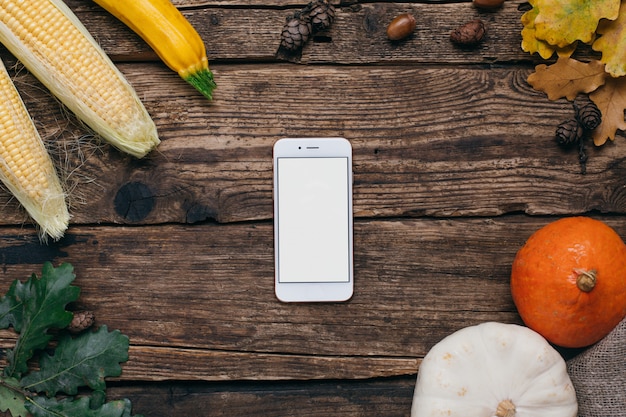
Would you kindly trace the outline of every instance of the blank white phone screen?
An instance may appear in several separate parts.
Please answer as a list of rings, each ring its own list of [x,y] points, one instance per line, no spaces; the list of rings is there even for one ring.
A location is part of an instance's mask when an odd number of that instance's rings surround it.
[[[349,158],[340,157],[290,158],[281,156],[277,161],[278,213],[278,282],[350,282],[350,250],[349,221],[351,214],[349,210]]]

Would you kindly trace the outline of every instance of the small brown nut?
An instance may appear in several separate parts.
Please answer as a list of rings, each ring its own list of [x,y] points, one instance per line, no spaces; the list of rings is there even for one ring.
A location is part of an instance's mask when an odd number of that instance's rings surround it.
[[[74,314],[73,318],[71,322],[68,326],[68,330],[72,333],[79,333],[87,329],[93,325],[95,321],[95,314],[91,311],[78,311],[73,313]]]
[[[393,41],[401,40],[411,35],[414,31],[416,27],[416,21],[413,15],[408,13],[404,13],[399,15],[391,21],[388,27],[386,32],[389,39]]]
[[[483,38],[486,32],[485,24],[479,19],[474,20],[470,21],[460,27],[456,29],[451,32],[450,37],[451,41],[457,44],[462,45],[475,45],[479,43]]]
[[[475,7],[485,9],[495,9],[499,8],[503,5],[505,0],[473,0],[473,3]]]

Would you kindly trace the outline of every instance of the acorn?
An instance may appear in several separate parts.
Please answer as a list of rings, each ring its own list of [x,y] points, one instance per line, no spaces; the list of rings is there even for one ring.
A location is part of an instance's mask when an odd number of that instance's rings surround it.
[[[504,0],[473,0],[473,5],[479,9],[494,10],[499,8],[504,4]]]
[[[387,36],[389,40],[396,41],[404,39],[411,35],[414,31],[416,27],[416,20],[414,16],[408,13],[404,13],[399,15],[393,19],[387,28]]]
[[[486,33],[486,28],[481,19],[476,19],[466,23],[460,27],[452,31],[450,35],[451,41],[456,44],[470,46],[478,44],[483,38]]]

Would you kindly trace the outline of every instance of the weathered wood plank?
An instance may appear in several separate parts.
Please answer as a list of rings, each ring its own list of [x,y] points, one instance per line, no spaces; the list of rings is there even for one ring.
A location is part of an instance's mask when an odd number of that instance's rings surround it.
[[[495,12],[480,11],[468,1],[455,3],[439,2],[394,3],[390,2],[336,4],[336,18],[330,29],[318,34],[306,45],[301,54],[289,59],[304,63],[331,63],[352,64],[375,63],[409,63],[490,64],[506,62],[539,62],[540,58],[521,51],[521,11],[517,9],[524,1],[506,1],[504,6]],[[185,15],[204,39],[210,61],[217,62],[226,60],[275,61],[282,29],[286,18],[308,2],[304,1],[274,5],[260,4],[194,4],[190,1],[179,4]],[[117,60],[157,59],[155,54],[133,33],[93,3],[73,0],[68,2],[109,54]],[[450,32],[462,24],[478,17],[486,23],[488,32],[480,46],[475,48],[459,48],[449,41]],[[390,42],[385,35],[387,26],[395,16],[405,12],[413,13],[417,20],[417,28],[413,36],[402,42]]]
[[[593,211],[625,213],[626,199],[622,185],[626,167],[626,143],[620,135],[615,142],[600,148],[590,147],[587,175],[580,175],[576,150],[564,151],[552,141],[556,125],[574,112],[567,101],[550,102],[526,83],[527,70],[500,68],[491,70],[430,67],[312,67],[281,65],[218,66],[216,73],[221,83],[214,102],[210,104],[174,75],[156,65],[120,65],[140,93],[157,124],[163,143],[148,159],[137,161],[106,148],[94,148],[92,138],[75,139],[89,131],[78,127],[29,76],[20,76],[18,86],[58,159],[69,187],[74,224],[107,222],[135,224],[176,222],[191,223],[208,219],[224,222],[272,219],[271,147],[274,141],[284,136],[345,136],[354,143],[355,216],[489,216],[521,211],[531,214],[566,214]],[[18,224],[26,219],[6,191],[0,194],[0,203],[4,208],[3,224]]]
[[[557,217],[579,213],[595,214],[626,237],[623,134],[605,147],[591,149],[587,176],[579,175],[576,151],[564,151],[551,143],[556,125],[573,113],[566,101],[550,102],[524,81],[539,58],[520,51],[520,0],[510,0],[496,13],[479,12],[469,0],[365,3],[337,1],[337,18],[331,29],[314,38],[290,64],[275,56],[284,19],[307,0],[281,0],[270,4],[257,0],[174,0],[204,38],[219,87],[211,104],[164,66],[142,40],[90,1],[67,0],[136,88],[157,124],[163,141],[159,150],[140,162],[101,145],[2,49],[19,88],[61,170],[70,195],[72,224],[64,240],[42,245],[24,213],[6,191],[0,191],[0,295],[14,281],[39,271],[44,261],[73,263],[82,297],[74,307],[95,310],[98,323],[122,330],[131,338],[130,359],[108,393],[111,398],[131,397],[135,413],[153,416],[408,416],[418,364],[431,346],[458,328],[490,320],[521,323],[509,294],[508,278],[514,253],[534,230]],[[273,295],[271,145],[281,136],[348,136],[355,149],[355,296],[348,303],[301,305],[280,304]],[[448,40],[451,29],[477,16],[487,23],[488,35],[480,47],[462,50]],[[401,12],[413,12],[419,23],[414,36],[394,44],[385,38],[386,24]],[[12,347],[16,335],[7,330],[0,331],[0,349]],[[585,59],[595,55],[584,49],[576,55]]]
[[[416,374],[419,368],[420,358],[340,356],[308,355],[296,355],[276,353],[260,353],[217,351],[169,347],[131,346],[129,350],[129,360],[123,366],[123,372],[121,376],[112,380],[125,381],[212,381],[257,380],[269,381],[292,380],[318,380],[322,379],[333,380],[358,380]],[[0,330],[0,349],[9,349],[15,346],[16,336],[11,330]],[[5,358],[0,356],[0,367],[6,366]]]
[[[120,379],[130,381],[165,381],[169,380],[202,381],[263,380],[267,381],[288,380],[308,380],[317,379],[340,380],[366,379],[404,375],[413,375],[417,373],[421,359],[417,358],[304,355],[286,355],[278,353],[245,353],[157,347],[133,346],[130,350],[129,360]]]
[[[126,385],[110,388],[109,392],[112,398],[128,398],[132,400],[134,412],[153,417],[182,417],[195,416],[214,417],[249,416],[280,417],[348,416],[355,417],[409,417],[415,381],[415,377],[405,377],[362,381],[329,381],[310,383],[297,382],[281,383],[262,382],[258,383],[216,384],[183,383],[163,385],[131,386]]]
[[[500,256],[501,244],[510,225],[486,220],[455,223],[444,221],[358,221],[355,230],[355,260],[356,292],[350,303],[290,305],[277,302],[273,292],[273,244],[271,223],[251,223],[230,225],[200,224],[192,226],[120,227],[80,227],[61,241],[48,247],[58,250],[55,262],[70,261],[75,266],[83,302],[92,306],[101,321],[133,335],[134,343],[141,345],[190,347],[234,351],[273,352],[300,354],[336,355],[340,352],[363,356],[418,356],[426,351],[428,340],[437,339],[451,329],[493,316],[506,320],[517,320],[508,292],[508,274],[504,256],[496,263],[491,257]],[[5,260],[3,276],[27,276],[41,267],[31,263],[28,257],[37,256],[39,246],[35,236],[16,237],[14,242],[3,242],[2,252],[21,246],[21,255]],[[398,346],[398,340],[423,340],[419,343]],[[467,247],[455,247],[460,237],[466,240]],[[309,323],[297,331],[299,323]],[[495,233],[486,235],[490,227]]]
[[[436,220],[432,219],[357,221],[355,229],[355,295],[349,302],[332,304],[285,304],[277,301],[273,293],[272,223],[172,225],[133,227],[77,227],[60,242],[42,247],[33,232],[4,227],[0,244],[1,273],[0,290],[5,291],[14,279],[24,279],[38,270],[43,259],[59,263],[65,261],[74,264],[82,296],[77,306],[94,310],[98,323],[121,330],[132,338],[132,358],[127,366],[132,380],[189,379],[222,380],[228,379],[327,378],[363,378],[414,373],[417,359],[423,357],[433,344],[457,329],[485,321],[520,322],[509,293],[510,265],[517,249],[533,231],[554,218],[532,218],[520,215],[491,219]],[[600,217],[626,237],[626,225],[621,218]]]
[[[614,180],[623,176],[622,141],[592,153],[587,177],[579,176],[575,153],[547,145],[558,122],[571,115],[570,105],[564,102],[549,103],[545,97],[529,88],[525,81],[529,70],[500,68],[474,69],[428,66],[345,67],[270,65],[216,66],[219,86],[214,103],[208,103],[160,63],[120,65],[155,116],[164,143],[156,154],[144,161],[133,161],[107,149],[90,147],[90,139],[77,141],[74,136],[89,135],[50,98],[30,75],[20,75],[15,79],[34,116],[62,166],[73,209],[74,224],[102,222],[129,223],[194,222],[211,218],[223,222],[265,219],[271,217],[270,159],[271,143],[282,136],[343,135],[354,141],[357,179],[355,206],[359,216],[431,215],[435,216],[492,215],[517,211],[540,214],[599,211],[624,212],[623,193]],[[129,31],[93,4],[70,3],[87,18],[103,19],[107,22],[88,22],[91,29],[111,39],[112,54],[142,59],[144,45],[137,39],[124,47]],[[2,221],[9,225],[29,221],[6,191],[0,195],[0,203],[7,209]],[[140,197],[147,193],[154,198],[141,200],[153,209],[130,209],[134,200],[115,204],[116,197],[129,195],[129,183]],[[453,4],[417,3],[411,7],[426,8],[460,8],[466,11],[455,14],[445,11],[445,16],[477,13],[469,2]],[[519,2],[511,2],[490,17],[517,19]],[[366,6],[391,15],[408,4],[378,3]],[[448,64],[456,62],[437,48],[427,55]],[[359,58],[368,55],[351,44],[332,61],[356,51]],[[251,9],[225,8],[225,12],[237,11],[250,20]],[[510,35],[512,22],[502,22],[503,30]],[[378,51],[390,47],[376,43],[371,49]],[[497,50],[511,50],[513,39],[501,43],[510,45]],[[452,48],[452,55],[464,55],[468,52]],[[241,50],[232,46],[234,40],[227,42],[229,50]],[[260,46],[272,43],[267,39],[260,39]],[[451,18],[433,19],[436,25]],[[400,62],[403,58],[394,56],[389,62]]]

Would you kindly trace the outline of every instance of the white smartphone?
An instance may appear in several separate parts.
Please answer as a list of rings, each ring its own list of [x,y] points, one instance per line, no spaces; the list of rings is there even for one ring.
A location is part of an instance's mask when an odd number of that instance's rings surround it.
[[[284,138],[275,143],[273,151],[274,189],[275,285],[275,292],[278,299],[284,302],[332,302],[349,300],[353,293],[353,220],[352,197],[352,148],[350,142],[343,138]]]

